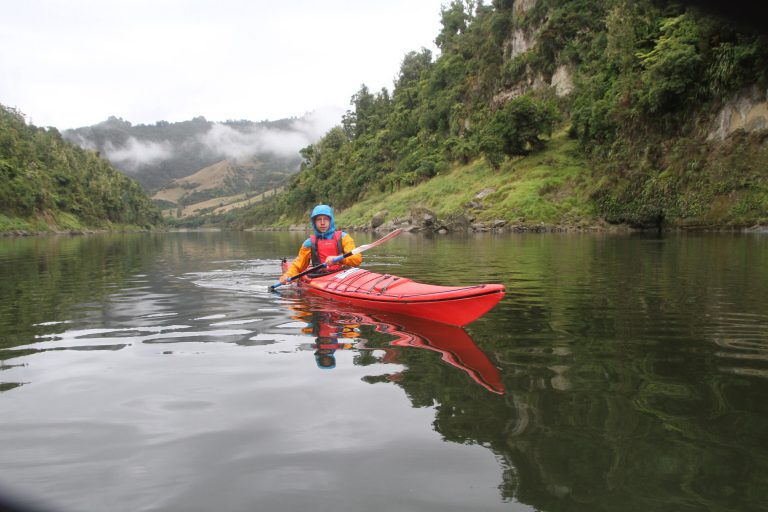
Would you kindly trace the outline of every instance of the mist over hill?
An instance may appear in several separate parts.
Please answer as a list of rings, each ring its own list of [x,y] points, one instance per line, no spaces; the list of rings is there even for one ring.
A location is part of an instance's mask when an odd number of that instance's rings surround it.
[[[97,151],[121,171],[137,180],[147,191],[154,192],[176,179],[183,178],[224,160],[239,162],[256,173],[264,173],[274,177],[275,173],[289,176],[297,171],[301,160],[299,151],[317,140],[332,126],[339,123],[341,112],[317,110],[301,117],[271,121],[230,120],[223,122],[210,121],[201,116],[188,121],[176,122],[159,121],[152,125],[134,125],[130,122],[114,116],[99,124],[64,131],[61,136],[83,148]]]

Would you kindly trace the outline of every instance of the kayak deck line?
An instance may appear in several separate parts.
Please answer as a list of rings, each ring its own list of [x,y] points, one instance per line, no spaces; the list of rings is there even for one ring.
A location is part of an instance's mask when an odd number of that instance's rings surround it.
[[[410,279],[388,274],[379,274],[365,270],[361,269],[353,279],[349,279],[331,280],[324,286],[315,287],[330,292],[336,291],[342,293],[369,294],[384,298],[400,299],[423,297],[439,294],[462,292],[477,289],[482,289],[488,286],[484,284],[461,287],[430,285],[439,288],[432,291],[426,292],[399,294],[391,293],[384,295],[387,291],[396,286],[415,282]],[[366,281],[364,278],[370,275],[372,279]],[[362,279],[364,281],[357,286],[356,282]],[[386,284],[377,289],[382,283]],[[482,295],[481,292],[476,295]]]
[[[360,301],[368,301],[372,303],[379,304],[383,302],[394,302],[405,305],[412,304],[434,304],[444,302],[454,302],[462,300],[468,300],[496,294],[503,293],[499,290],[490,290],[485,292],[472,295],[467,295],[459,297],[439,297],[423,300],[413,300],[414,297],[424,297],[427,295],[395,296],[381,298],[375,297],[356,296],[352,297],[340,293],[336,293],[320,288],[314,288],[313,291],[323,292],[330,295],[346,298],[353,298]]]
[[[452,296],[439,298],[432,298],[435,296],[444,295],[448,293],[463,292],[471,290],[481,290],[492,285],[475,285],[464,287],[447,287],[447,290],[438,290],[430,292],[415,293],[409,294],[394,294],[384,295],[367,291],[353,290],[344,289],[340,290],[335,287],[331,288],[330,286],[324,287],[313,286],[310,284],[313,289],[331,294],[342,296],[346,293],[355,293],[356,298],[360,295],[371,295],[375,297],[370,299],[379,302],[385,300],[396,300],[399,302],[410,299],[414,302],[422,302],[418,299],[425,298],[429,301],[433,302],[448,301],[456,300],[460,298],[471,298],[501,292],[495,287],[492,289],[470,295]],[[362,300],[366,297],[358,297]]]

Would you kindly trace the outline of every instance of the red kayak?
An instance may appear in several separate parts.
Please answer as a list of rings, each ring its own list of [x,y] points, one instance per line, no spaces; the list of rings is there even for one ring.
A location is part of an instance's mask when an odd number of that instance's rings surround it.
[[[296,281],[303,290],[344,303],[376,311],[408,315],[453,325],[462,326],[470,323],[483,315],[495,306],[505,294],[504,286],[499,284],[487,284],[468,286],[443,286],[420,283],[407,278],[373,272],[357,267],[353,267],[334,273],[317,277],[304,276]],[[287,269],[287,263],[283,263],[283,270]]]

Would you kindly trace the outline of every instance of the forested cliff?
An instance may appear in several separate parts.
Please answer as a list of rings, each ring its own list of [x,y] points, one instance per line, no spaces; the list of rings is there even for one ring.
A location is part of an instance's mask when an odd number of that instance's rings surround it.
[[[392,90],[371,91],[364,85],[352,96],[351,107],[340,125],[302,151],[303,165],[286,192],[248,212],[238,226],[296,223],[318,201],[335,205],[348,224],[367,224],[376,211],[391,221],[415,208],[433,209],[440,215],[464,215],[471,221],[533,222],[557,225],[612,223],[646,227],[743,227],[768,222],[768,43],[764,34],[689,6],[663,0],[495,0],[490,4],[456,0],[442,9],[442,30],[435,36],[440,55],[424,50],[405,55]],[[472,200],[483,192],[482,204]]]
[[[55,128],[40,128],[27,124],[23,115],[17,111],[0,105],[0,232],[80,231],[101,228],[147,228],[161,223],[160,214],[138,183],[117,171],[109,162],[99,157],[96,152],[82,149],[64,140]]]

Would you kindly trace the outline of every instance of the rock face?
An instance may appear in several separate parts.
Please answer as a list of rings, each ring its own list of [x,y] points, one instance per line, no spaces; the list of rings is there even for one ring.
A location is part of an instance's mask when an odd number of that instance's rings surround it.
[[[535,45],[536,41],[537,31],[531,31],[529,26],[527,30],[521,28],[514,31],[511,38],[507,41],[508,58],[513,58],[529,50]],[[531,9],[536,6],[538,0],[515,0],[513,8],[513,14],[514,18],[518,19]]]
[[[531,9],[536,6],[538,0],[516,0],[514,4],[513,10],[515,17],[523,14]]]
[[[483,189],[474,196],[474,200],[479,201],[483,200],[484,199],[491,194],[495,192],[496,192],[496,188],[491,187]]]
[[[420,225],[426,227],[430,227],[434,226],[437,218],[435,214],[431,211],[425,208],[414,208],[411,212],[411,223],[413,224]]]
[[[456,214],[448,217],[442,222],[440,224],[440,228],[444,229],[448,232],[458,232],[467,231],[471,229],[471,222],[470,218],[463,214]]]
[[[768,129],[768,90],[762,90],[754,85],[737,93],[732,99],[725,103],[716,117],[714,124],[708,136],[708,140],[723,140],[736,131],[741,130],[752,132]]]
[[[555,71],[552,76],[551,82],[551,86],[554,87],[556,95],[561,97],[567,95],[574,90],[574,86],[571,71],[567,65],[560,65]]]
[[[383,225],[388,215],[388,211],[384,210],[374,214],[371,220],[371,229],[375,229]]]
[[[509,53],[508,58],[512,59],[526,52],[535,45],[537,33],[536,32],[528,31],[521,29],[515,29],[507,45]]]

